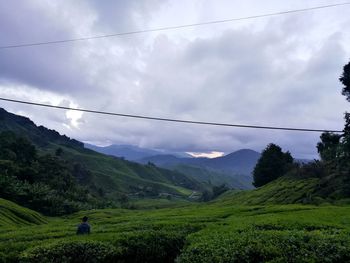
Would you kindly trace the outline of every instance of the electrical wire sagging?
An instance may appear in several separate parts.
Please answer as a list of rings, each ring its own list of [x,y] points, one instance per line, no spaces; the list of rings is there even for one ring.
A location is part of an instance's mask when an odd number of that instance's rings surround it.
[[[75,108],[62,106],[58,106],[47,104],[25,101],[21,100],[17,100],[5,98],[0,97],[0,100],[9,102],[45,107],[59,109],[77,111],[98,114],[116,116],[122,117],[142,119],[158,121],[172,122],[181,123],[201,125],[222,126],[226,127],[247,128],[255,129],[276,130],[280,130],[302,132],[322,132],[341,133],[344,131],[338,130],[317,129],[303,128],[282,127],[272,126],[261,126],[255,125],[235,124],[227,123],[207,122],[201,121],[187,120],[167,118],[149,116],[139,115],[135,115],[119,113],[110,112],[94,110],[89,109]]]

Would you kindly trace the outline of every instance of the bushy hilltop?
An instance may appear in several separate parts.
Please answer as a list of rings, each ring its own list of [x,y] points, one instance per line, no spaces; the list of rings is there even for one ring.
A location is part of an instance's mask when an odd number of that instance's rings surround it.
[[[0,143],[2,150],[0,156],[0,196],[47,214],[62,214],[95,207],[102,207],[120,204],[127,206],[130,198],[156,197],[163,196],[169,198],[187,198],[194,192],[204,191],[207,187],[190,177],[177,172],[157,167],[151,164],[143,165],[104,155],[85,148],[83,143],[41,126],[37,126],[28,118],[16,115],[0,109]]]

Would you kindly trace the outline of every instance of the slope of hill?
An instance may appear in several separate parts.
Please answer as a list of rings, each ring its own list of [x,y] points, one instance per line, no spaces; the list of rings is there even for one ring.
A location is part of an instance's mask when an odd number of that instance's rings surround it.
[[[101,154],[89,149],[85,149],[83,143],[69,138],[54,131],[41,126],[37,126],[28,118],[9,113],[3,109],[0,109],[0,132],[7,131],[11,131],[18,135],[26,138],[35,145],[38,150],[39,155],[45,155],[49,154],[57,159],[60,159],[67,167],[66,171],[72,173],[78,182],[88,189],[91,194],[100,199],[105,203],[109,200],[119,200],[122,198],[125,202],[125,196],[145,196],[156,197],[163,193],[183,197],[188,197],[194,191],[202,191],[205,187],[200,183],[192,178],[175,171],[171,171],[151,165],[144,165]]]
[[[248,191],[235,192],[231,191],[224,194],[217,200],[220,202],[225,202],[243,205],[257,205],[280,204],[309,203],[313,203],[320,199],[316,196],[315,192],[317,188],[319,183],[319,179],[315,178],[301,179],[297,179],[292,177],[284,176],[264,186],[254,190]]]
[[[28,225],[39,224],[47,223],[47,220],[42,216],[38,213],[32,210],[25,208],[7,200],[0,198],[0,226],[3,227],[10,227],[14,226],[16,227],[24,225]]]
[[[230,191],[223,194],[217,201],[225,203],[225,202],[240,205],[260,205],[283,204],[315,204],[317,205],[325,203],[340,204],[346,204],[350,203],[349,193],[347,185],[344,183],[343,178],[334,178],[330,177],[326,178],[319,178],[315,177],[305,178],[298,177],[291,175],[285,175],[257,189],[249,191]]]
[[[230,188],[235,189],[242,189],[240,190],[249,189],[253,189],[253,185],[251,183],[251,179],[247,176],[246,178],[242,176],[233,176],[230,173],[222,171],[192,165],[188,165],[180,164],[181,165],[176,165],[172,167],[173,170],[178,171],[184,174],[189,175],[193,177],[198,181],[208,183],[209,185],[213,185],[218,186],[224,184]]]

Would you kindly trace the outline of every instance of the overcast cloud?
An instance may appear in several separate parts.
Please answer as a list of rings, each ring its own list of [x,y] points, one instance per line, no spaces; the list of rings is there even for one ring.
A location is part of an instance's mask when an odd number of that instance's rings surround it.
[[[350,22],[350,5],[303,13],[191,28],[77,42],[64,44],[0,50],[0,96],[15,99],[123,113],[203,121],[276,126],[305,127],[323,129],[343,129],[343,112],[349,109],[349,105],[341,95],[341,86],[338,80],[344,66],[350,59]],[[247,16],[335,3],[338,1],[269,0],[227,1],[202,0],[192,1],[162,1],[158,0],[132,1],[38,1],[0,1],[0,46],[90,36]],[[103,145],[112,144],[130,144],[152,148],[200,153],[216,151],[228,153],[243,148],[249,148],[260,151],[270,142],[277,143],[298,158],[317,158],[316,145],[320,134],[212,127],[139,120],[33,107],[4,102],[0,102],[0,106],[9,111],[30,117],[35,122],[82,141]]]

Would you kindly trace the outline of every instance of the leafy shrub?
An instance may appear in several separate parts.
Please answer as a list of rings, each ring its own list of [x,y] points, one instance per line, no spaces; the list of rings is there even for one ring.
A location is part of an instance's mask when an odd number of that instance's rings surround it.
[[[20,262],[25,263],[78,263],[82,262],[86,263],[105,262],[120,262],[127,263],[150,262],[154,263],[173,262],[184,245],[185,233],[166,230],[149,230],[145,231],[130,232],[120,237],[110,240],[111,244],[93,241],[68,241],[56,243],[45,246],[32,248],[22,253],[20,257]]]
[[[181,232],[158,230],[147,230],[149,231],[132,232],[126,235],[123,239],[118,241],[116,245],[120,247],[122,251],[121,256],[122,262],[131,262],[135,263],[140,262],[150,262],[154,263],[173,262],[180,252],[180,251],[184,245],[185,237],[185,233]]]
[[[190,262],[192,263],[199,262],[203,263],[208,262],[269,262],[273,263],[282,262],[349,262],[350,258],[350,244],[345,235],[334,235],[330,232],[312,231],[314,232],[300,231],[252,231],[225,233],[212,233],[208,235],[197,236],[178,258],[177,262],[185,263]]]
[[[61,242],[39,247],[35,247],[24,252],[22,254],[20,257],[20,262],[27,263],[69,263],[96,263],[103,262],[107,263],[112,262],[117,262],[119,253],[114,247],[105,243],[100,242],[84,241],[69,241]]]

